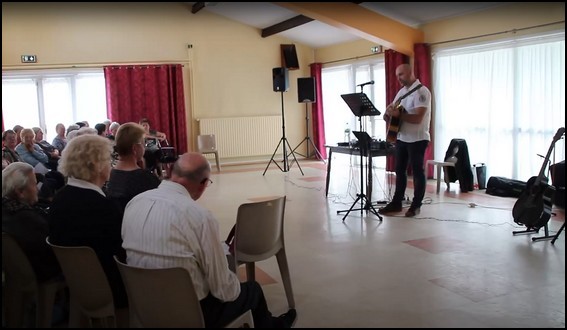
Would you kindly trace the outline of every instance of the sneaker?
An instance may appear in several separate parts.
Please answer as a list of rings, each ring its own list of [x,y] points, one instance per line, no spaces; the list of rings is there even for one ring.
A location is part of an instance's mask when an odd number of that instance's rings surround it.
[[[420,207],[410,207],[406,213],[405,214],[406,217],[413,217],[419,214],[420,212]]]
[[[274,327],[277,328],[292,328],[295,323],[297,315],[296,309],[290,309],[289,311],[279,316],[274,318]]]
[[[378,213],[383,214],[389,213],[398,212],[402,211],[402,208],[401,204],[390,203],[385,206],[386,207],[379,208]]]

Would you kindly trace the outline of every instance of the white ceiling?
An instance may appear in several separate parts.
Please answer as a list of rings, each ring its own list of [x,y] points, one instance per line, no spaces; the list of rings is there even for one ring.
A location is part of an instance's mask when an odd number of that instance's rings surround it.
[[[361,6],[405,24],[416,28],[423,24],[442,19],[459,16],[509,3],[505,2],[382,2],[362,2]],[[272,3],[262,2],[255,3],[249,2],[205,2],[205,10],[254,27],[260,30],[294,17],[300,14]],[[318,21],[313,21],[285,31],[278,34],[291,40],[315,48],[319,48],[351,41],[359,40],[361,38],[348,32]]]

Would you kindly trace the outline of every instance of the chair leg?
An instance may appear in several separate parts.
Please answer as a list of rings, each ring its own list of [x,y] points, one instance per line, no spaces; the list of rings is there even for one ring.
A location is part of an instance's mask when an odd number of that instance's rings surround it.
[[[247,262],[246,265],[246,267],[247,281],[255,281],[255,263],[253,262]]]
[[[440,192],[441,174],[442,166],[438,165],[436,165],[437,169],[437,178],[436,193],[439,194]]]
[[[39,285],[38,292],[37,304],[36,309],[36,323],[38,327],[43,328],[50,328],[51,324],[56,293],[58,288],[55,283],[48,283],[50,284]]]
[[[277,260],[285,291],[288,302],[289,308],[295,308],[295,304],[291,281],[285,250],[283,247],[276,255]]]
[[[221,170],[219,158],[218,152],[215,153],[215,158],[218,172],[222,171]]]

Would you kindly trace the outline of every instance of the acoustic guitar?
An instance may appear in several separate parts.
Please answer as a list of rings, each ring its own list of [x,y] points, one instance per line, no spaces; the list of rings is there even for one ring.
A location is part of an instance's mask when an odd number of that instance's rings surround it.
[[[538,176],[531,177],[528,181],[526,187],[514,205],[512,212],[514,220],[517,224],[524,225],[529,229],[533,229],[538,230],[547,224],[551,216],[551,211],[556,187],[548,185],[546,176],[544,175],[545,169],[555,144],[565,132],[565,128],[561,127],[557,131],[549,148]]]
[[[401,126],[401,121],[400,117],[402,112],[406,112],[405,108],[401,105],[401,101],[416,91],[424,85],[420,84],[401,97],[394,103],[394,108],[400,111],[400,116],[396,117],[390,117],[386,138],[386,142],[395,143]]]

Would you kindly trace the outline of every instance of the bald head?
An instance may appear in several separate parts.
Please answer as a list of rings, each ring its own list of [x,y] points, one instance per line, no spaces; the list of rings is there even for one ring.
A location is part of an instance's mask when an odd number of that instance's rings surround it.
[[[171,181],[175,182],[184,186],[194,200],[196,200],[201,196],[205,189],[209,180],[210,173],[211,169],[208,161],[202,154],[195,152],[189,152],[180,156],[173,166]]]
[[[415,81],[416,79],[413,73],[411,66],[408,64],[400,64],[396,69],[396,76],[401,85],[404,86],[408,87],[412,85]]]
[[[210,166],[208,161],[201,153],[193,152],[187,152],[179,157],[175,165],[179,167],[179,170],[185,173],[189,172],[193,173],[200,169],[207,168],[210,170]]]

